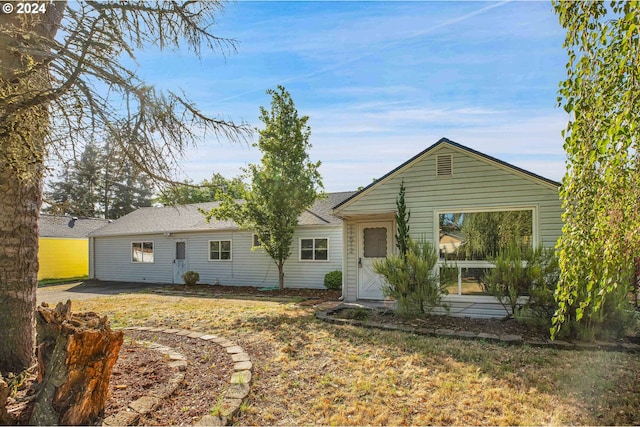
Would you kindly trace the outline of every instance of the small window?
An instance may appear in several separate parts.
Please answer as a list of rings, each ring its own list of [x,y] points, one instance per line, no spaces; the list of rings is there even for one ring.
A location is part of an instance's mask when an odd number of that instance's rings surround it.
[[[437,177],[447,177],[452,176],[452,167],[453,169],[452,160],[452,155],[450,154],[448,155],[440,155],[436,156],[436,173]]]
[[[231,244],[231,240],[220,240],[216,241],[209,241],[209,261],[216,261],[220,260],[225,261],[229,261],[232,259]]]
[[[176,260],[182,260],[186,259],[186,242],[176,242]]]
[[[253,248],[257,248],[262,247],[262,243],[258,235],[254,233],[252,236],[252,246]]]
[[[387,255],[387,227],[376,227],[374,228],[363,228],[363,245],[364,249],[363,254],[365,258],[385,258]]]
[[[132,242],[132,257],[131,259],[133,263],[154,263],[154,242]]]
[[[300,260],[305,261],[328,261],[328,238],[316,238],[314,239],[300,239]]]

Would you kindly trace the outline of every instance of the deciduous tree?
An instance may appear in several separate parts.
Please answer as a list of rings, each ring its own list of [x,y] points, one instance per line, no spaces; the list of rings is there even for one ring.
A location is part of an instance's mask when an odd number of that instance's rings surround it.
[[[103,2],[91,1],[81,2],[47,1],[33,14],[0,13],[0,158],[0,239],[4,242],[0,251],[0,343],[0,371],[19,371],[29,366],[33,358],[35,297],[37,282],[38,219],[42,201],[42,181],[45,162],[49,155],[59,155],[65,158],[88,143],[105,140],[116,132],[120,137],[113,139],[120,151],[140,170],[159,182],[172,182],[172,171],[186,148],[202,140],[207,133],[236,140],[250,131],[246,126],[206,115],[182,94],[160,93],[136,77],[135,70],[125,65],[135,63],[135,50],[151,45],[164,49],[186,48],[198,56],[203,48],[229,52],[235,47],[233,41],[212,35],[211,26],[221,5],[218,1],[196,2]]]
[[[561,196],[565,210],[563,232],[558,244],[561,270],[560,280],[556,293],[558,308],[554,316],[553,336],[567,321],[578,321],[588,325],[604,321],[613,312],[603,309],[609,301],[619,300],[629,291],[634,271],[634,257],[640,253],[640,212],[638,208],[640,192],[638,144],[640,140],[640,39],[640,9],[638,1],[590,2],[554,1],[554,7],[562,26],[567,33],[564,45],[568,52],[567,79],[560,84],[558,101],[572,117],[564,133],[567,158],[567,172],[562,183]]]
[[[250,164],[246,172],[251,181],[251,188],[245,195],[245,201],[240,203],[228,195],[219,207],[208,213],[207,218],[233,219],[240,227],[252,230],[257,234],[265,251],[276,263],[279,273],[279,288],[284,290],[284,264],[290,255],[292,242],[299,215],[319,198],[319,190],[322,186],[319,170],[320,162],[311,162],[308,152],[311,147],[309,142],[310,132],[307,116],[299,117],[291,96],[281,85],[275,90],[268,90],[267,94],[272,95],[271,112],[262,107],[260,119],[266,127],[259,131],[259,142],[255,144],[263,154],[260,164]]]

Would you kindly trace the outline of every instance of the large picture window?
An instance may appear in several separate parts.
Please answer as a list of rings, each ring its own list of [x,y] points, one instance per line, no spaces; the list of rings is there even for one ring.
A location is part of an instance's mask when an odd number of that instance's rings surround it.
[[[132,246],[131,253],[132,258],[131,259],[133,263],[154,263],[154,243],[151,241],[148,242],[132,242]]]
[[[232,258],[232,247],[231,240],[218,240],[214,241],[209,241],[209,261],[217,261],[221,260],[226,261],[230,261]]]
[[[328,261],[328,238],[314,238],[312,239],[300,239],[300,260],[307,261]]]
[[[503,211],[439,213],[439,247],[441,259],[465,261],[490,259],[513,243],[520,245],[523,249],[532,247],[533,239],[533,210],[506,210]]]
[[[443,212],[438,214],[440,274],[447,278],[447,288],[449,295],[482,295],[487,293],[484,283],[484,276],[489,269],[493,267],[490,261],[495,258],[497,254],[512,244],[518,244],[522,249],[531,248],[534,243],[534,209],[525,209],[474,211],[455,211]]]

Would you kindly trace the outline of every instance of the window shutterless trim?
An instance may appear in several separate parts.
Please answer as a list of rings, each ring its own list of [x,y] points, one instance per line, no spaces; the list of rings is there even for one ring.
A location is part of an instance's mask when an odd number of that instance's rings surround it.
[[[130,241],[130,264],[151,264],[155,263],[155,241],[147,241],[139,240],[137,241]],[[142,252],[142,260],[138,261],[134,260],[133,249],[133,245],[138,242],[141,246]],[[144,244],[151,244],[152,253],[152,261],[145,261],[144,252]]]
[[[298,261],[303,262],[329,262],[330,260],[329,250],[330,240],[327,236],[322,238],[299,238],[299,250],[298,252],[299,256]],[[326,240],[326,247],[327,259],[316,259],[316,251],[318,250],[316,247],[316,240]],[[302,252],[303,250],[302,245],[302,240],[312,240],[312,247],[304,250],[312,252],[312,259],[302,259]]]
[[[207,248],[208,252],[208,261],[217,262],[228,262],[233,260],[233,244],[231,239],[222,239],[218,240],[209,240]],[[211,243],[218,242],[219,244],[219,250],[217,251],[220,257],[219,259],[211,258]],[[222,242],[229,242],[229,251],[223,251],[222,249]],[[229,259],[223,259],[222,257],[222,252],[229,253]]]

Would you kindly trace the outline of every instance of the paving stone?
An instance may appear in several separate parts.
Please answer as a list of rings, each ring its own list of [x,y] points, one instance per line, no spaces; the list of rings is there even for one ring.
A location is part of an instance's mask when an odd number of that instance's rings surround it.
[[[195,425],[200,426],[225,426],[227,421],[225,417],[221,417],[208,415],[205,415],[199,420],[195,423]]]
[[[172,369],[176,369],[181,371],[186,370],[188,365],[186,360],[176,360],[168,363],[167,366]]]
[[[116,414],[107,418],[103,421],[103,425],[114,426],[127,426],[136,425],[140,415],[139,413],[132,411],[121,411]]]
[[[217,337],[209,340],[211,341],[218,344],[223,342],[227,342],[228,340],[225,338],[221,337]]]
[[[166,328],[162,328],[156,327],[154,328],[149,328],[148,331],[151,332],[161,332]]]
[[[500,336],[500,340],[508,344],[521,344],[524,342],[523,338],[519,335],[512,335],[506,334],[508,335],[504,335]]]
[[[224,393],[224,396],[228,398],[239,399],[243,399],[248,396],[249,392],[250,392],[250,388],[249,384],[241,383],[243,384],[231,384]]]
[[[248,354],[246,353],[238,353],[236,354],[231,354],[232,360],[235,362],[240,362],[249,361],[251,360]]]
[[[168,355],[169,359],[173,361],[174,360],[186,360],[186,357],[183,355],[174,351],[170,353],[168,353]]]
[[[221,403],[220,408],[220,413],[222,417],[230,417],[234,415],[239,409],[242,403],[242,399],[224,398]]]
[[[144,396],[140,398],[129,404],[129,407],[140,414],[146,414],[157,408],[162,404],[162,400],[156,397],[148,396]]]
[[[165,329],[161,332],[167,333],[174,334],[181,331],[180,329]]]
[[[180,330],[180,331],[175,333],[176,335],[181,336],[186,336],[192,333],[192,331],[188,330]]]
[[[468,331],[454,331],[454,334],[456,337],[468,339],[473,339],[477,337],[477,333],[476,332]]]
[[[243,353],[244,351],[245,350],[241,347],[236,345],[237,346],[231,346],[226,348],[226,352],[230,354],[234,354]]]
[[[187,337],[192,338],[199,338],[206,334],[199,332],[193,332],[189,334],[188,333]]]
[[[251,381],[251,371],[245,370],[241,371],[238,371],[233,373],[230,380],[231,384],[249,384]]]
[[[219,338],[215,335],[210,334],[206,334],[199,337],[199,338],[203,340],[208,340],[206,341],[212,340],[216,338]]]
[[[151,327],[137,327],[137,330],[142,331],[148,331],[153,328]]]
[[[221,342],[216,342],[221,346],[226,348],[228,347],[232,347],[237,346],[237,344],[233,342],[228,340],[225,340]]]
[[[435,334],[442,336],[446,336],[450,337],[451,336],[455,336],[455,332],[453,330],[447,329],[436,329],[435,332]]]
[[[234,371],[251,370],[252,368],[252,362],[250,361],[241,361],[243,362],[238,362],[234,364]]]
[[[500,339],[498,335],[489,333],[478,333],[477,336],[479,339],[483,339],[488,340],[497,341]]]

